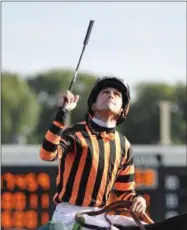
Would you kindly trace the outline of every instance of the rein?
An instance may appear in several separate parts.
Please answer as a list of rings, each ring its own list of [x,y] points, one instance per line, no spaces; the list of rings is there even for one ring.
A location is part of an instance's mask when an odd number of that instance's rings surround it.
[[[127,210],[130,214],[140,229],[141,230],[146,230],[144,225],[141,222],[138,216],[132,211],[130,209],[132,205],[132,201],[122,200],[121,201],[117,201],[112,203],[111,204],[106,206],[102,209],[98,211],[92,211],[77,213],[75,217],[75,221],[80,225],[84,227],[97,230],[98,229],[107,229],[103,227],[100,227],[88,224],[85,223],[85,218],[82,216],[85,214],[90,216],[94,216],[99,215],[105,213],[105,217],[106,221],[110,224],[110,229],[112,225],[113,225],[107,216],[108,213],[112,211],[116,211],[118,209],[127,209]],[[150,224],[154,223],[152,219],[145,214],[143,216],[145,220],[148,224]]]

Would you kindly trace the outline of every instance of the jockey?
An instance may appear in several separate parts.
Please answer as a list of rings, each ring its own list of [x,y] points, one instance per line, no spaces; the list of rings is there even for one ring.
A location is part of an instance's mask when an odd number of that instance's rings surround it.
[[[119,200],[128,200],[133,201],[132,210],[137,213],[144,214],[146,207],[146,202],[144,198],[136,194],[135,189],[133,155],[130,142],[115,128],[128,116],[130,104],[130,91],[128,85],[125,84],[123,80],[119,78],[106,76],[98,79],[92,89],[88,99],[88,113],[84,122],[74,124],[70,127],[65,127],[66,118],[68,113],[75,108],[79,99],[79,95],[73,95],[69,90],[59,98],[59,109],[52,124],[46,134],[40,150],[40,156],[42,160],[49,161],[58,160],[59,164],[58,169],[58,174],[56,180],[56,193],[53,200],[57,206],[52,218],[53,221],[59,221],[70,230],[74,224],[74,217],[77,212],[99,210],[111,201],[111,197],[115,197],[112,201]],[[64,107],[64,101],[66,102]]]

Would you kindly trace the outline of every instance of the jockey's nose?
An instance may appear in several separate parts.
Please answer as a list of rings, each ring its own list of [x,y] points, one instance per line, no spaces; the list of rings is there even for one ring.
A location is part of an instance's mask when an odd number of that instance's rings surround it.
[[[114,96],[114,95],[113,91],[110,91],[109,94],[109,98],[113,98]]]

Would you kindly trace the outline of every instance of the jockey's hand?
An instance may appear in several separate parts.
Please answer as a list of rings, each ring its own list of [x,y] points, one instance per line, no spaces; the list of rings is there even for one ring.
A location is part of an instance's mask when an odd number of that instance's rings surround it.
[[[131,209],[132,211],[138,214],[145,214],[146,208],[146,201],[142,196],[138,196],[134,198],[132,202],[133,202]]]
[[[66,110],[70,111],[74,109],[75,109],[75,108],[77,105],[77,103],[79,99],[79,95],[76,95],[72,94],[69,90],[65,90],[67,91],[63,94],[59,94],[58,97],[58,106],[60,107],[64,106],[63,108]],[[64,104],[64,100],[65,102],[65,107]]]

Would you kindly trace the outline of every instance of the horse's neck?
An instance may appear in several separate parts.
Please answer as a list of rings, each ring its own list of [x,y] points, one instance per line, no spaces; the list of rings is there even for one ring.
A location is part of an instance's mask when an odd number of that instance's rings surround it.
[[[177,230],[175,229],[182,230],[187,230],[187,213],[186,213],[161,221],[157,223],[152,224],[144,225],[146,229],[147,230]],[[117,226],[117,225],[115,226],[121,230],[140,230],[139,227],[135,226]]]
[[[154,224],[146,226],[146,230],[177,230],[175,229],[183,230],[187,230],[187,213],[184,214],[183,214],[176,216],[172,217]]]

